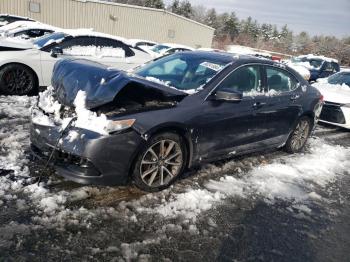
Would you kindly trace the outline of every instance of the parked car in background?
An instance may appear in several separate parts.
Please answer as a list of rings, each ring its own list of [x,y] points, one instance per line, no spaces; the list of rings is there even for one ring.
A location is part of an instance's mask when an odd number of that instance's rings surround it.
[[[14,95],[22,95],[37,92],[39,86],[50,86],[52,71],[55,63],[62,58],[84,58],[96,61],[104,64],[110,66],[125,70],[135,67],[152,59],[148,54],[129,46],[126,39],[88,30],[65,30],[62,32],[58,32],[45,36],[34,41],[34,48],[21,50],[21,49],[9,51],[2,51],[0,57],[0,93]]]
[[[32,153],[39,158],[46,160],[51,153],[58,174],[79,183],[111,185],[122,184],[132,180],[140,188],[147,191],[161,190],[169,186],[189,168],[203,163],[256,151],[282,147],[292,153],[299,152],[303,148],[320,112],[322,101],[321,94],[298,74],[294,70],[273,61],[246,56],[233,56],[227,53],[195,51],[181,52],[160,58],[136,69],[133,74],[111,69],[95,62],[84,60],[62,60],[56,64],[52,79],[52,87],[39,95],[38,106],[33,109],[31,131]]]
[[[147,52],[153,56],[154,58],[166,55],[172,54],[177,52],[186,51],[193,51],[194,49],[190,47],[184,45],[169,43],[165,43],[163,44],[159,44],[154,46],[150,49]]]
[[[320,91],[324,97],[325,103],[323,107],[322,112],[319,121],[334,125],[350,129],[350,70],[348,71],[342,71],[335,74],[325,79],[319,79],[317,83],[313,84]]]
[[[310,72],[310,77],[309,81],[315,81],[320,78],[324,78],[329,76],[335,73],[340,71],[340,67],[338,61],[335,59],[330,58],[322,56],[317,56],[311,54],[295,57],[291,59],[291,63],[298,65],[300,65],[306,67]]]
[[[62,29],[46,24],[38,22],[28,21],[17,21],[10,24],[0,27],[0,36],[3,37],[19,37],[25,39],[30,39],[40,37],[46,34],[49,34]],[[0,46],[1,44],[1,39],[0,41]]]
[[[158,44],[158,43],[153,41],[141,39],[128,39],[128,42],[132,47],[137,48],[141,50],[146,52],[154,46]]]
[[[18,21],[36,21],[32,19],[31,18],[19,16],[6,14],[0,14],[0,27],[4,26],[11,23]]]

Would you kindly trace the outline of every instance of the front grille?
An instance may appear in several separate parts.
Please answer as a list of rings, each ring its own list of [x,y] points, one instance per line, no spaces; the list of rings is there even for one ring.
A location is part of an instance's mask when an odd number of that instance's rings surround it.
[[[66,107],[61,107],[60,112],[60,118],[62,119],[67,118],[71,118],[76,116],[75,109],[71,107],[68,107],[64,106]]]
[[[88,159],[62,151],[58,149],[56,149],[51,159],[52,163],[66,164],[70,164],[78,166],[84,168],[89,168],[93,167],[93,165]],[[32,152],[36,155],[45,160],[49,160],[48,159],[52,152],[53,148],[54,147],[45,150],[41,150],[41,149],[32,144],[31,147]]]
[[[325,102],[325,103],[323,106],[322,111],[319,119],[329,122],[341,124],[345,124],[345,118],[343,113],[340,107],[342,106],[342,104],[329,102]]]

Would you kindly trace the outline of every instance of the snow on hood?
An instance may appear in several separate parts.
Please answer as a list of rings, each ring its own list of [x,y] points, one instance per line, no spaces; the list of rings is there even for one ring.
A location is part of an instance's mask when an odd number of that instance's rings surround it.
[[[22,38],[18,37],[0,37],[0,47],[6,47],[24,49],[29,49],[34,47],[33,42],[30,40],[26,40]]]
[[[304,64],[298,63],[292,63],[290,62],[286,64],[293,69],[301,75],[304,79],[308,81],[309,80],[311,75],[309,69],[308,71],[308,67],[303,65]],[[309,63],[306,64],[310,65]]]
[[[85,91],[86,95],[86,108],[91,109],[112,102],[118,93],[131,82],[141,84],[151,91],[161,93],[164,97],[185,96],[187,95],[183,92],[179,91],[175,89],[162,84],[153,82],[141,77],[124,72],[95,62],[83,59],[74,59],[70,60],[62,60],[56,63],[53,72],[52,81],[52,85],[54,89],[57,100],[62,104],[70,107],[74,106],[74,100],[80,90]]]
[[[330,102],[343,104],[347,104],[350,103],[350,88],[349,86],[345,84],[341,85],[336,85],[330,84],[327,82],[323,81],[321,82],[317,82],[312,85],[317,88],[321,93],[324,97],[324,100]]]

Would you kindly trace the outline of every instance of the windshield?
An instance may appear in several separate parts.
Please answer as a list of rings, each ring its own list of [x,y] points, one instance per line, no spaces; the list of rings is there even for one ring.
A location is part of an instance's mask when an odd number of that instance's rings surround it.
[[[45,35],[41,37],[34,41],[34,45],[39,46],[37,47],[41,48],[48,45],[53,42],[57,40],[65,38],[67,36],[63,33],[52,33],[54,34]]]
[[[149,80],[157,82],[184,91],[193,90],[200,88],[216,74],[227,64],[230,62],[218,57],[208,57],[195,55],[191,55],[187,53],[176,53],[176,54],[167,56],[146,65],[136,70],[134,74],[144,77]]]
[[[151,49],[152,51],[158,53],[159,53],[164,50],[169,49],[170,47],[166,45],[156,45],[152,48]]]
[[[328,78],[328,83],[333,84],[341,84],[339,85],[345,84],[349,86],[350,86],[350,71],[349,73],[345,73],[341,72],[333,75]]]

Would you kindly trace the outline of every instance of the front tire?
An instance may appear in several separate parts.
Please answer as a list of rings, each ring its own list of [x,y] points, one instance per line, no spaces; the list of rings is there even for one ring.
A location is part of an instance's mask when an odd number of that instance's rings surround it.
[[[24,65],[16,64],[11,64],[4,67],[0,70],[0,93],[7,95],[29,95],[36,91],[37,86],[37,82],[35,76],[31,70]]]
[[[144,191],[153,192],[162,190],[170,186],[183,173],[186,163],[187,152],[186,151],[186,147],[182,138],[176,134],[172,133],[164,133],[153,136],[141,150],[136,160],[132,174],[135,185]]]
[[[285,146],[285,150],[290,153],[297,153],[301,151],[305,145],[308,138],[311,132],[312,128],[312,126],[311,121],[309,117],[301,117],[298,122],[295,128],[288,139]]]

